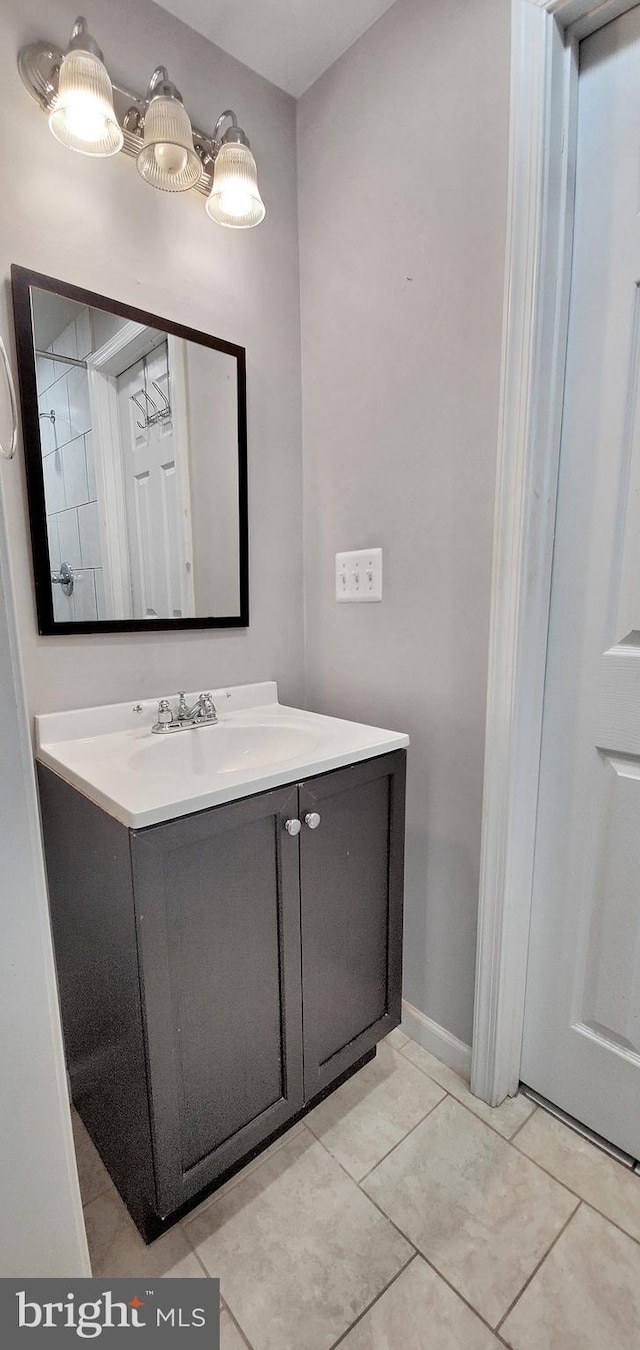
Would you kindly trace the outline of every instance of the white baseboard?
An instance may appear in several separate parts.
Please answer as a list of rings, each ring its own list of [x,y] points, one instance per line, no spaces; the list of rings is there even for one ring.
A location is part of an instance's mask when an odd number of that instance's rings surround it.
[[[471,1047],[460,1040],[450,1032],[403,999],[402,1010],[402,1028],[409,1037],[457,1072],[468,1078],[470,1074],[471,1062]]]

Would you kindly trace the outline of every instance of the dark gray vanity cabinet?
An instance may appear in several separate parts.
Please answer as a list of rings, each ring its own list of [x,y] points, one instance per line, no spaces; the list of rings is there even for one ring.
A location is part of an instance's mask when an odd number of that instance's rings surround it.
[[[400,1020],[405,751],[396,751],[303,781],[137,831],[126,829],[48,769],[38,766],[54,939],[67,1058],[74,1102],[142,1234],[150,1241],[174,1215],[229,1174],[354,1069]]]
[[[297,790],[287,787],[131,834],[131,846],[148,1055],[158,1206],[163,1216],[176,1209],[281,1127],[303,1107],[302,1030],[298,843],[283,827],[297,812]]]
[[[300,838],[300,875],[304,1008],[304,1080],[307,1099],[322,1091],[399,1023],[401,1015],[402,956],[402,909],[404,838],[405,752],[400,751],[309,780],[300,786],[300,820],[319,815],[320,823],[315,829],[303,828]]]

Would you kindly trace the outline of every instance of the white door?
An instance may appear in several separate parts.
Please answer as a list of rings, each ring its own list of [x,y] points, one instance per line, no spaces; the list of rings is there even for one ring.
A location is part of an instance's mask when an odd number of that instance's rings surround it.
[[[545,699],[532,919],[521,1076],[523,1081],[635,1157],[640,1157],[640,399],[640,8],[633,9],[582,43],[579,88],[577,185],[573,269]]]
[[[154,419],[170,399],[166,341],[118,377],[118,391],[129,546],[132,596],[132,614],[133,618],[184,617],[183,580],[185,564],[179,481],[176,465],[176,440],[172,416]]]

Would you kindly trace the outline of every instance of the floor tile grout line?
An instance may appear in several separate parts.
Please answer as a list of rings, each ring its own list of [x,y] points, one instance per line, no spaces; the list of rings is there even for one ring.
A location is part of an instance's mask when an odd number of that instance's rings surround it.
[[[624,1236],[628,1238],[640,1247],[640,1237],[636,1237],[626,1229],[621,1226],[618,1222],[602,1211],[597,1208],[593,1203],[583,1197],[579,1197],[583,1205],[587,1208],[591,1210],[617,1230]],[[571,1192],[573,1195],[577,1192]]]
[[[437,1277],[443,1281],[451,1290],[490,1331],[495,1334],[495,1329],[485,1317],[467,1298],[421,1249],[417,1247],[389,1216],[372,1196],[363,1191],[363,1193],[386,1220],[400,1235],[410,1245],[414,1247],[414,1255],[418,1256],[427,1264]]]
[[[379,1159],[359,1181],[352,1177],[352,1178],[366,1196],[368,1194],[364,1188],[363,1184],[382,1163],[388,1159],[393,1152],[410,1137],[419,1127],[426,1120],[442,1105],[449,1095],[446,1090],[441,1088],[443,1095],[410,1130]]]
[[[497,1324],[496,1331],[500,1330],[512,1312],[559,1241],[573,1220],[583,1202],[578,1198],[578,1203],[560,1229],[542,1257],[538,1262],[513,1301]]]
[[[355,1178],[341,1162],[340,1165],[353,1182],[362,1189],[362,1184],[379,1165],[425,1120],[442,1102],[447,1095],[446,1090],[439,1088],[443,1094],[407,1132],[394,1144],[365,1172],[361,1178]],[[320,1135],[319,1137],[309,1124],[307,1127],[317,1142],[321,1143],[333,1161],[340,1161],[331,1151]]]
[[[374,1206],[386,1221],[413,1250],[413,1255],[418,1254],[418,1248],[382,1209],[370,1195],[360,1187],[359,1183],[353,1178],[340,1161],[331,1154],[324,1144],[322,1140],[316,1140],[324,1150],[327,1155],[340,1169],[344,1175],[354,1186],[361,1190],[361,1194]]]
[[[242,1328],[235,1314],[223,1296],[220,1287],[220,1295],[221,1311],[226,1311],[240,1334],[248,1350],[254,1350]],[[220,1278],[217,1276],[211,1276],[198,1252],[196,1248],[190,1243],[194,1254],[207,1279]]]
[[[587,1199],[573,1187],[553,1173],[543,1164],[529,1154],[515,1142],[516,1138],[541,1107],[535,1105],[534,1109],[521,1124],[510,1138],[503,1135],[481,1117],[476,1114],[470,1106],[456,1098],[453,1093],[449,1096],[483,1124],[485,1124],[506,1143],[512,1145],[521,1157],[525,1158],[551,1179],[579,1201],[587,1205],[626,1236],[640,1246],[640,1238],[631,1233],[618,1222],[592,1202]],[[624,1166],[616,1159],[612,1159],[619,1167]],[[625,1173],[630,1169],[624,1168]],[[596,1145],[590,1145],[595,1149]]]
[[[456,1097],[452,1092],[447,1095],[461,1107],[477,1121],[489,1129],[506,1144],[511,1144],[512,1140],[515,1135],[510,1137],[498,1130],[481,1116],[470,1106]],[[533,1111],[522,1124],[523,1125],[527,1123],[533,1113]],[[522,1128],[519,1125],[518,1129]]]
[[[568,1193],[572,1195],[581,1202],[635,1243],[640,1246],[640,1235],[636,1236],[623,1227],[620,1223],[580,1193],[566,1182],[561,1180],[546,1167],[528,1154],[516,1144],[515,1148],[518,1153],[533,1163],[548,1176],[566,1189]],[[621,1168],[624,1164],[617,1163]],[[629,1169],[624,1168],[625,1172]]]
[[[362,1193],[374,1206],[381,1215],[406,1242],[414,1248],[414,1256],[419,1255],[434,1272],[438,1277],[444,1281],[452,1291],[488,1329],[495,1335],[499,1335],[498,1329],[489,1322],[460,1291],[425,1254],[420,1248],[416,1246],[403,1230],[395,1223],[376,1200],[361,1185],[361,1183],[356,1181],[346,1169],[340,1161],[331,1154],[326,1146],[321,1139],[317,1140],[331,1159],[338,1165],[346,1176],[356,1185],[361,1189]],[[553,1240],[548,1249],[546,1249],[543,1257],[534,1270],[521,1291],[521,1294],[527,1286],[533,1276],[548,1253],[552,1248],[557,1240],[573,1217],[582,1202],[581,1197],[576,1197],[578,1203],[572,1211],[567,1220],[558,1234]],[[423,1119],[427,1119],[435,1111],[442,1105],[445,1100],[449,1097],[465,1110],[477,1121],[481,1124],[486,1124],[469,1108],[465,1107],[464,1103],[460,1102],[451,1094],[447,1093],[445,1089],[442,1089],[445,1095],[439,1102],[435,1104]],[[493,1129],[492,1132],[500,1138],[503,1144],[509,1146],[511,1141]],[[415,1126],[408,1133],[400,1143],[404,1142],[414,1131],[422,1121]],[[367,1179],[376,1169],[380,1164],[377,1164],[367,1175],[363,1180]],[[498,1325],[501,1325],[511,1309],[508,1309],[501,1320]],[[561,1182],[556,1183],[570,1194],[574,1194],[573,1192],[569,1192],[569,1188],[563,1187]],[[400,1144],[394,1146],[389,1152],[392,1153]],[[520,1156],[526,1157],[521,1150],[514,1150],[520,1153]],[[440,1083],[435,1085],[441,1087]],[[529,1162],[534,1162],[530,1158]],[[487,1125],[487,1128],[493,1128]],[[314,1140],[317,1137],[313,1135]],[[542,1172],[546,1169],[540,1169]],[[504,1339],[500,1336],[501,1341]],[[389,1157],[388,1153],[385,1157]],[[515,1299],[513,1307],[515,1306]],[[429,1075],[424,1075],[428,1077]],[[434,1082],[435,1080],[430,1080]],[[556,1180],[556,1178],[551,1179]]]
[[[504,1343],[500,1334],[488,1320],[455,1285],[448,1276],[444,1274],[424,1252],[418,1248],[414,1254],[422,1260],[439,1280],[448,1287],[451,1291],[485,1327],[489,1331]],[[380,1210],[385,1218],[384,1211]]]
[[[506,1142],[510,1142],[529,1120],[538,1108],[536,1104],[532,1103],[533,1108],[529,1115],[521,1123],[515,1130],[513,1135],[509,1136],[500,1131],[489,1121],[485,1120],[485,1118],[477,1113],[473,1108],[459,1098],[450,1088],[446,1088],[436,1079],[417,1063],[405,1055],[405,1058],[426,1077],[428,1078],[456,1101],[461,1106],[473,1115]],[[404,1046],[397,1053],[404,1054]],[[457,1072],[454,1070],[449,1070],[453,1073]],[[412,1043],[418,1045],[418,1041]],[[484,1099],[478,1098],[478,1102]],[[488,1108],[497,1110],[500,1108]],[[487,1106],[487,1102],[482,1104]],[[469,1087],[466,1091],[470,1092]],[[445,1067],[450,1068],[446,1064]],[[418,1046],[422,1049],[424,1047]]]
[[[328,1350],[335,1350],[346,1338],[352,1331],[366,1316],[380,1300],[397,1281],[417,1258],[418,1253],[415,1249],[408,1259],[392,1278],[379,1292],[337,1339],[329,1346]]]
[[[500,1346],[506,1347],[506,1350],[514,1350],[512,1343],[507,1341],[497,1329],[492,1329],[492,1333],[496,1340]]]
[[[496,1330],[487,1319],[451,1281],[422,1251],[418,1251],[420,1256],[434,1273],[475,1316],[485,1327],[495,1335]]]
[[[225,1302],[225,1308],[232,1322],[236,1328],[248,1350],[253,1350],[253,1347],[237,1318],[230,1306]]]
[[[416,1247],[366,1192],[362,1190],[364,1196],[411,1249],[410,1255],[393,1277],[379,1292],[367,1307],[345,1330],[336,1341],[331,1344],[328,1350],[334,1350],[366,1313],[391,1286],[416,1258],[420,1253]],[[346,1169],[340,1161],[331,1154],[322,1141],[309,1130],[312,1137],[323,1149],[332,1162],[336,1164],[348,1180],[360,1190],[359,1184]],[[224,1305],[232,1317],[248,1346],[252,1350],[251,1346],[247,1338],[230,1307],[223,1298]],[[208,1277],[211,1278],[189,1236],[185,1234],[195,1254]],[[431,1114],[444,1099],[443,1096],[426,1115]]]
[[[185,1237],[192,1249],[193,1253],[202,1269],[206,1278],[214,1278],[210,1274],[200,1256],[198,1252],[189,1241],[189,1240],[186,1234],[184,1234]]]
[[[489,1330],[495,1335],[499,1336],[499,1328],[511,1310],[510,1307],[500,1320],[497,1326],[493,1326],[485,1317],[466,1297],[434,1263],[419,1247],[416,1247],[412,1240],[407,1235],[390,1217],[372,1196],[367,1191],[362,1188],[364,1194],[367,1198],[394,1229],[403,1237],[406,1242],[415,1247],[415,1254],[419,1255],[434,1272],[452,1291]],[[517,1297],[519,1298],[521,1294],[527,1286],[546,1257],[552,1249],[564,1230],[571,1221],[580,1206],[581,1203],[586,1203],[582,1201],[581,1197],[575,1196],[578,1202],[565,1222],[559,1232],[545,1251],[543,1256],[528,1279]],[[427,1114],[430,1115],[441,1106],[444,1101],[450,1094],[445,1093],[445,1097],[432,1108],[432,1110]],[[499,1135],[498,1136],[506,1146],[511,1142],[503,1136]],[[469,1110],[469,1113],[478,1121],[479,1117],[475,1116],[473,1112]],[[573,1192],[569,1192],[569,1188],[563,1187],[569,1193],[573,1195]],[[348,1177],[350,1174],[346,1173],[346,1169],[342,1168],[342,1169]],[[338,1166],[343,1166],[335,1158],[334,1161],[338,1162]],[[465,1107],[463,1103],[458,1102],[458,1105]],[[452,1100],[456,1101],[458,1100],[452,1096]],[[516,1299],[511,1307],[515,1306]],[[498,1133],[497,1131],[493,1131],[494,1135]],[[480,1120],[481,1125],[482,1124],[486,1123]],[[562,1186],[562,1183],[556,1183],[561,1186]],[[409,1132],[409,1134],[413,1133],[413,1130]],[[504,1340],[500,1335],[500,1340]],[[527,1156],[521,1153],[521,1156]],[[408,1139],[408,1135],[404,1137]],[[394,1152],[393,1148],[390,1152]],[[375,1171],[374,1167],[371,1171]],[[546,1169],[539,1169],[543,1171]],[[369,1172],[368,1176],[372,1174]],[[360,1183],[355,1184],[360,1185]]]
[[[540,1109],[536,1103],[534,1109],[526,1119],[518,1126],[513,1135],[509,1138],[509,1142],[513,1144],[514,1140],[529,1123]]]
[[[366,1192],[361,1189],[361,1193],[380,1214],[394,1231],[401,1237],[405,1244],[411,1248],[411,1253],[401,1268],[368,1306],[371,1307],[394,1282],[420,1253],[414,1244]],[[312,1139],[319,1144],[330,1159],[353,1185],[360,1189],[359,1183],[353,1178],[340,1161],[331,1154],[321,1139],[319,1139],[309,1130]],[[329,1350],[333,1350],[361,1318],[368,1309],[365,1309],[361,1315],[348,1327],[338,1340],[332,1344]],[[211,1277],[184,1227],[183,1230],[188,1241],[209,1279]],[[235,1321],[237,1321],[230,1307],[223,1298],[225,1306]],[[444,1097],[432,1107],[431,1111],[435,1110],[447,1096],[446,1091]],[[241,1332],[250,1350],[254,1350],[248,1341],[244,1332]],[[186,1225],[186,1220],[180,1220],[180,1226]],[[237,1323],[238,1329],[242,1331],[241,1325]]]
[[[399,1145],[407,1139],[444,1101],[449,1094],[439,1085],[435,1085],[439,1087],[443,1094],[438,1101],[434,1103],[422,1117],[403,1137],[398,1143],[392,1146],[357,1182],[365,1194],[363,1183],[377,1167],[381,1165]]]

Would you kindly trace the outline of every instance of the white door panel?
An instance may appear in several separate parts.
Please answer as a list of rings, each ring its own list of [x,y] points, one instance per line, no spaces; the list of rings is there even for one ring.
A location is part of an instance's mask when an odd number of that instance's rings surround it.
[[[122,432],[123,464],[131,558],[132,612],[134,618],[183,617],[183,580],[186,564],[179,493],[180,483],[176,468],[176,447],[173,421],[171,416],[146,426],[144,408],[151,416],[171,401],[166,341],[126,371],[117,380]]]
[[[586,40],[581,48],[574,250],[543,731],[531,933],[522,1064],[522,1080],[637,1158],[640,1154],[640,412],[638,395],[640,332],[640,8],[633,9]]]

